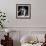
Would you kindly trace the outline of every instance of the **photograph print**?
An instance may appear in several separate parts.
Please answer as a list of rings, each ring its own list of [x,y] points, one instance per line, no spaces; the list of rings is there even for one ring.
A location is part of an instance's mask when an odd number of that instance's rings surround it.
[[[21,18],[24,19],[30,19],[31,17],[31,5],[29,4],[16,4],[16,18],[21,19]]]

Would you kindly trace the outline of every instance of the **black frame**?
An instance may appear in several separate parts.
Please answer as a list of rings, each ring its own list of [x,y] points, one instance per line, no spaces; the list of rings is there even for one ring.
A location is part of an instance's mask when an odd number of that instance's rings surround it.
[[[31,4],[16,4],[16,18],[19,19],[31,19]],[[26,16],[22,17],[18,16],[17,10],[18,12],[18,6],[22,6],[22,7],[24,6],[28,6],[28,16]]]

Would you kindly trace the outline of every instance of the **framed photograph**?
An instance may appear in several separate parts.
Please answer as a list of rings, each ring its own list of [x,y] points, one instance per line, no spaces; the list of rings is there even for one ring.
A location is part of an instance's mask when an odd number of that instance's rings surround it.
[[[31,17],[31,4],[16,4],[16,18],[19,19],[30,19]]]

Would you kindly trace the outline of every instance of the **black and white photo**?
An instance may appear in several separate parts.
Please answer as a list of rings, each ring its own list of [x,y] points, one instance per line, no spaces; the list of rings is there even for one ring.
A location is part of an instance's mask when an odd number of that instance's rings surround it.
[[[20,18],[18,19],[23,18],[31,18],[31,5],[29,4],[17,4],[16,7],[16,18]]]

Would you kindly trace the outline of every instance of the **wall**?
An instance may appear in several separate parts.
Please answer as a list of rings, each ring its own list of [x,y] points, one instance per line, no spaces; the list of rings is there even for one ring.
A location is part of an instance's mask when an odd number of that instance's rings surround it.
[[[1,10],[6,12],[7,18],[9,22],[7,22],[6,27],[46,27],[46,7],[45,3],[46,5],[46,0],[0,0],[0,8]],[[22,3],[26,4],[24,3],[28,4],[27,3],[31,4],[31,19],[16,19],[16,4],[22,4]]]

